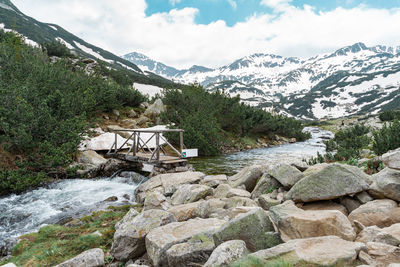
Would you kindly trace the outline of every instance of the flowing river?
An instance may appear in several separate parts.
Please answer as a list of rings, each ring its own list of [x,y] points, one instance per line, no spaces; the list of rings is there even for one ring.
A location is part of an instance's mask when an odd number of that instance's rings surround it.
[[[0,251],[3,244],[22,234],[35,231],[44,225],[61,222],[67,219],[82,216],[95,210],[103,209],[110,205],[119,205],[133,203],[134,197],[134,191],[137,185],[132,178],[117,177],[112,178],[86,179],[75,179],[63,180],[35,190],[19,195],[11,195],[0,199]],[[280,162],[297,161],[325,152],[323,141],[334,137],[331,132],[312,127],[308,127],[303,130],[311,133],[312,138],[306,141],[274,147],[249,150],[222,156],[194,159],[189,162],[199,171],[209,174],[224,174],[231,175],[248,165],[261,163],[266,165]],[[115,195],[119,200],[115,202],[103,201]]]

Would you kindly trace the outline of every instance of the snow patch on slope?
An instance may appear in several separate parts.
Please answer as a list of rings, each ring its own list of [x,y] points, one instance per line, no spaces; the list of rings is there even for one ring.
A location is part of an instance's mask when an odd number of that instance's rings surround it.
[[[61,37],[57,37],[56,40],[62,43],[67,46],[68,49],[75,49],[75,47],[71,45],[71,44],[67,42],[63,39]]]
[[[101,60],[105,61],[109,63],[113,63],[113,61],[112,60],[108,60],[106,59],[96,52],[92,50],[92,49],[85,46],[79,43],[80,42],[73,41],[78,48],[79,48],[86,53],[87,53]]]
[[[140,92],[145,95],[147,95],[151,98],[155,96],[157,94],[161,94],[163,89],[163,88],[157,86],[144,84],[136,83],[134,83],[134,88],[135,88]]]

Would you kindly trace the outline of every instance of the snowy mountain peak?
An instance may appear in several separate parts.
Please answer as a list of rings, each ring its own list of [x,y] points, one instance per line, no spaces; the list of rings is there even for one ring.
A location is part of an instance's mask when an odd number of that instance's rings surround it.
[[[266,109],[273,109],[282,113],[304,119],[327,118],[334,118],[356,114],[375,113],[386,109],[400,107],[400,47],[395,48],[381,45],[370,47],[361,42],[339,49],[334,52],[315,56],[308,59],[303,59],[292,57],[283,57],[278,55],[258,53],[243,57],[231,63],[216,69],[210,69],[199,66],[194,66],[188,70],[181,70],[166,77],[182,83],[188,83],[198,82],[210,91],[222,90],[233,96],[240,95],[241,100],[248,104]],[[164,76],[166,72],[155,72]],[[157,65],[163,64],[157,61]]]
[[[187,70],[191,73],[201,73],[206,72],[213,71],[213,69],[202,66],[196,65],[194,65]]]
[[[354,44],[350,46],[347,46],[338,50],[333,53],[333,55],[338,56],[348,55],[350,53],[355,53],[359,52],[363,50],[367,50],[368,49],[366,45],[364,43],[360,42],[355,44]]]

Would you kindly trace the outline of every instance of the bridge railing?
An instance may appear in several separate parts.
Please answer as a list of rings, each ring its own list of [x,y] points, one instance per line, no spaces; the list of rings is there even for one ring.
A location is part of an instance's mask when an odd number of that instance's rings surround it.
[[[167,156],[167,154],[163,146],[165,144],[171,148],[174,153],[176,153],[179,158],[183,158],[182,153],[184,147],[183,140],[183,134],[184,130],[180,129],[162,129],[158,130],[152,129],[120,129],[118,130],[114,130],[115,136],[115,140],[113,144],[109,150],[107,154],[111,155],[120,153],[129,149],[126,155],[133,154],[131,155],[136,156],[140,153],[149,155],[148,163],[154,160],[160,161],[160,152]],[[179,149],[175,148],[162,134],[168,132],[175,132],[179,133],[180,138]],[[131,133],[120,146],[118,143],[118,137],[121,132]],[[142,135],[144,134],[148,135],[145,137]]]

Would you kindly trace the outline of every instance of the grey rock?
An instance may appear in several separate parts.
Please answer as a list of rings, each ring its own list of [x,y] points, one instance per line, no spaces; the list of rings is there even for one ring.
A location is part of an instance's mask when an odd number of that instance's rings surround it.
[[[171,205],[169,201],[160,191],[161,190],[155,190],[155,191],[148,193],[145,195],[144,206],[144,210],[148,210],[157,209],[165,210],[169,209]]]
[[[251,194],[247,191],[242,189],[234,188],[233,188],[228,184],[221,184],[214,190],[213,194],[215,198],[222,198],[239,197],[243,197],[250,198]]]
[[[388,245],[383,243],[375,242],[368,242],[366,245],[368,250],[359,252],[359,259],[363,262],[367,264],[371,265],[375,267],[385,267],[392,263],[400,263],[400,248],[395,246]]]
[[[369,186],[366,181],[368,177],[362,170],[355,167],[341,164],[328,164],[320,170],[305,177],[295,184],[286,195],[286,199],[291,199],[297,202],[306,202],[322,200],[328,200],[337,198],[343,196],[358,193],[367,189]]]
[[[264,210],[268,210],[273,206],[274,206],[278,205],[282,203],[282,201],[276,199],[272,199],[269,195],[265,194],[258,197],[258,202],[260,205]]]
[[[373,194],[377,196],[381,196],[395,200],[400,202],[400,171],[388,168],[386,168],[378,173],[373,175],[374,182],[371,186],[370,191]]]
[[[345,206],[348,212],[349,213],[350,213],[354,210],[361,206],[361,203],[358,201],[350,197],[345,197],[341,199],[340,203],[344,206]]]
[[[375,200],[365,191],[358,193],[355,195],[355,198],[363,204],[364,204],[370,201]]]
[[[214,235],[214,240],[216,245],[219,245],[226,241],[233,240],[243,240],[250,251],[255,251],[271,247],[281,243],[280,238],[274,232],[273,226],[266,212],[260,208],[255,208],[246,213],[238,215],[237,217],[230,221],[225,223]]]
[[[307,265],[308,264],[320,266],[352,266],[356,259],[358,254],[361,250],[366,248],[364,244],[359,242],[352,242],[344,240],[336,236],[325,236],[321,237],[316,237],[304,239],[298,239],[292,240],[269,249],[258,251],[249,255],[266,260],[279,258],[283,261],[289,261],[295,265],[299,263]]]
[[[346,240],[352,241],[355,239],[356,235],[350,222],[344,214],[336,210],[303,210],[296,207],[292,201],[287,201],[282,204],[271,207],[269,215],[274,224],[278,229],[281,235],[282,240],[286,242],[292,239],[297,239],[321,236],[332,236],[334,235]]]
[[[362,205],[358,208],[350,213],[348,217],[351,222],[357,221],[365,226],[371,226],[375,225],[379,227],[387,227],[391,225],[396,223],[400,223],[400,208],[395,201],[387,199],[383,199],[381,200],[374,200]]]
[[[200,183],[211,187],[216,188],[218,185],[223,184],[228,182],[227,176],[225,175],[209,175],[205,177],[204,178]]]
[[[200,234],[193,237],[187,242],[179,244],[174,245],[166,251],[169,266],[178,267],[194,267],[203,265],[207,260],[215,248],[214,242],[211,236],[206,234]]]
[[[168,209],[167,211],[174,215],[178,222],[185,221],[194,218],[198,217],[201,218],[207,218],[210,212],[210,203],[212,202],[208,201],[201,200],[196,202],[174,206]]]
[[[218,246],[212,253],[207,261],[202,267],[206,267],[221,266],[228,265],[238,259],[248,254],[249,253],[245,242],[241,240],[231,240],[223,243]]]
[[[160,210],[147,210],[149,211],[144,211],[140,214],[132,218],[132,216],[128,214],[128,218],[124,218],[123,222],[119,223],[115,233],[111,253],[117,260],[124,261],[138,257],[142,255],[146,252],[145,247],[145,237],[151,230],[160,226],[176,221],[175,217],[171,213]]]
[[[269,193],[274,190],[282,186],[277,180],[267,173],[264,173],[258,181],[254,189],[251,194],[251,198],[254,199],[258,198],[260,195]]]
[[[104,266],[105,264],[104,257],[104,253],[102,249],[98,248],[94,248],[86,251],[71,259],[55,266],[56,267],[97,267]]]
[[[206,234],[213,233],[222,226],[225,221],[212,218],[207,219],[193,219],[183,222],[176,222],[165,225],[152,230],[146,237],[146,249],[149,257],[152,263],[155,267],[167,265],[167,258],[166,253],[169,248],[176,244],[184,243],[194,236],[201,234]]]
[[[203,199],[207,196],[212,195],[212,191],[211,187],[205,185],[193,184],[186,184],[178,187],[178,188],[172,196],[171,198],[171,202],[174,206],[175,205],[185,204],[198,201],[198,200]]]
[[[296,168],[290,165],[286,164],[279,164],[271,169],[269,172],[271,176],[275,178],[281,184],[286,188],[290,188],[304,177],[304,174]]]
[[[314,202],[306,203],[303,205],[302,205],[301,209],[306,210],[335,210],[339,211],[345,215],[346,217],[348,214],[348,212],[345,206],[342,205],[332,201],[317,201],[319,202]]]
[[[137,117],[137,113],[132,109],[130,111],[129,109],[128,116],[130,118],[136,118]]]
[[[231,186],[236,188],[242,185],[244,185],[247,191],[252,192],[256,185],[258,180],[262,175],[264,171],[263,167],[259,165],[254,165],[252,166],[246,167],[243,169],[238,173],[233,176],[228,178],[229,183]]]
[[[390,168],[400,170],[400,148],[397,148],[397,149],[389,151],[386,153],[382,155],[382,161],[385,165],[386,166]]]
[[[154,103],[149,106],[146,110],[144,114],[146,116],[157,116],[161,114],[161,113],[165,111],[165,108],[163,103],[161,99],[156,99]]]

